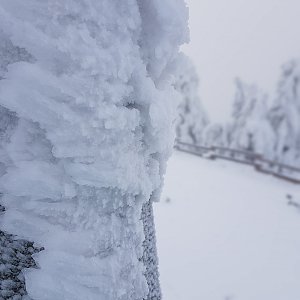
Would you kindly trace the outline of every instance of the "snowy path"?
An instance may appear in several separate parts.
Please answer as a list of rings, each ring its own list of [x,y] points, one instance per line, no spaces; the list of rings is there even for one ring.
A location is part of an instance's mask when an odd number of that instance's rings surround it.
[[[169,162],[162,202],[155,205],[155,212],[162,287],[165,300],[300,300],[300,210],[288,205],[286,195],[291,194],[300,204],[300,187],[256,172],[249,167],[222,161],[209,161],[181,153],[175,153]],[[164,201],[168,196],[172,201]]]

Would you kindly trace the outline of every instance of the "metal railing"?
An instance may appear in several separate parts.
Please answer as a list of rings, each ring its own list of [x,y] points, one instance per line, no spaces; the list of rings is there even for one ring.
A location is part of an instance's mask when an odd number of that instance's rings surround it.
[[[275,177],[289,181],[295,183],[300,184],[300,168],[284,164],[276,161],[272,161],[265,158],[261,155],[253,152],[222,147],[215,146],[209,147],[186,143],[177,140],[175,145],[175,149],[179,151],[184,152],[205,158],[210,159],[223,159],[239,163],[250,165],[254,167],[257,171],[275,176]]]

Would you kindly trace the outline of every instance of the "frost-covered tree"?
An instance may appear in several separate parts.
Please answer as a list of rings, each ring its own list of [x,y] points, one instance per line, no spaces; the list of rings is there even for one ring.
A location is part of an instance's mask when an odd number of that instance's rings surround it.
[[[271,123],[276,135],[276,143],[275,158],[280,161],[294,165],[300,166],[300,60],[295,60],[288,63],[283,66],[280,80],[278,86],[278,94],[270,111],[269,116]]]
[[[203,145],[209,147],[214,146],[218,146],[227,147],[228,145],[226,142],[226,124],[212,122],[206,126],[203,132]]]
[[[232,117],[232,121],[229,125],[229,135],[228,137],[229,147],[264,154],[267,156],[271,156],[274,145],[274,133],[268,118],[267,96],[255,85],[249,85],[243,82],[239,78],[236,81],[236,92],[233,106]]]
[[[178,109],[178,117],[176,127],[176,131],[178,140],[190,143],[199,144],[203,144],[203,129],[207,126],[208,122],[208,118],[206,113],[201,104],[199,97],[199,79],[195,68],[192,62],[186,57],[182,56],[178,65],[176,78],[175,85],[175,89],[179,92],[181,96],[181,100]]]
[[[152,202],[159,198],[166,162],[172,150],[174,136],[172,128],[176,113],[176,93],[170,79],[170,73],[177,58],[179,46],[187,40],[187,8],[181,0],[104,0],[100,1],[80,0],[53,1],[49,0],[0,0],[0,180],[1,204],[6,210],[1,216],[0,248],[6,252],[6,261],[1,261],[1,275],[6,281],[1,283],[1,299],[11,299],[25,295],[24,282],[29,296],[39,300],[94,300],[125,300],[160,299],[152,208]],[[41,251],[33,257],[38,267],[27,270],[22,278],[20,271],[23,267],[32,267],[31,254]],[[10,256],[19,252],[20,261],[12,272]],[[22,255],[29,259],[28,263],[22,262]]]
[[[204,146],[222,146],[240,150],[244,150],[261,154],[268,159],[283,163],[300,167],[300,60],[294,60],[283,66],[281,76],[277,90],[277,95],[274,100],[269,103],[267,95],[255,85],[250,85],[245,83],[239,79],[236,80],[236,91],[233,104],[231,120],[223,124],[217,123],[210,123],[204,130],[202,134],[203,139],[202,141]]]

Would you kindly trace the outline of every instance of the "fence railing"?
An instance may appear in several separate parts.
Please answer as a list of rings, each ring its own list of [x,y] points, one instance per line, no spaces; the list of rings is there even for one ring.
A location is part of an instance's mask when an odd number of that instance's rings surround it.
[[[276,161],[272,161],[265,158],[262,155],[248,151],[234,149],[223,147],[219,147],[215,146],[209,147],[186,143],[177,140],[175,146],[177,150],[209,159],[223,159],[239,163],[250,165],[254,167],[257,171],[275,176],[276,177],[295,183],[300,184],[300,168],[284,164]]]

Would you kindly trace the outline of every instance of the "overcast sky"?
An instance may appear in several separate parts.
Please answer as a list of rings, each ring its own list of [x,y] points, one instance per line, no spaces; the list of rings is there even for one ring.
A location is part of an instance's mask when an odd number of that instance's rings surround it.
[[[224,1],[216,0],[186,0],[190,10],[191,43],[183,48],[185,53],[192,58],[196,66],[201,80],[200,93],[203,103],[212,119],[217,120],[225,120],[229,114],[231,102],[234,94],[233,79],[238,76],[250,83],[257,83],[268,92],[272,92],[278,79],[281,64],[290,59],[300,56],[300,0],[228,0]]]

